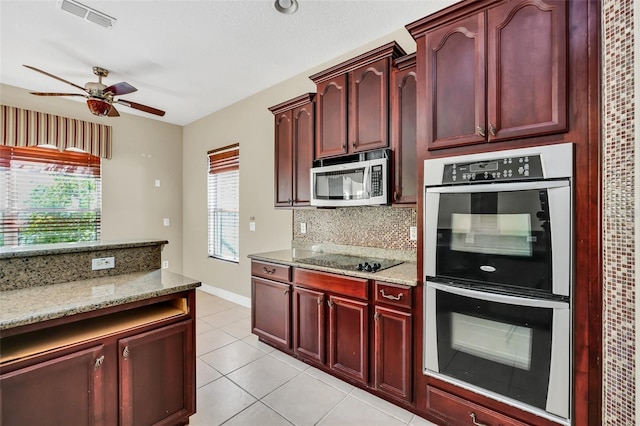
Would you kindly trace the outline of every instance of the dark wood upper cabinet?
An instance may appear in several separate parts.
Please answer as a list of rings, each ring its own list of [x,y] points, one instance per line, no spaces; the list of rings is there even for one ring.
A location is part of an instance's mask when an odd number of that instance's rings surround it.
[[[316,83],[318,92],[316,119],[317,126],[315,146],[315,158],[319,159],[387,147],[389,146],[389,83],[392,61],[406,53],[394,41],[385,45],[311,76],[310,79]]]
[[[268,109],[275,115],[275,174],[274,203],[275,207],[285,207],[308,206],[310,202],[310,170],[313,160],[313,152],[315,129],[314,93],[308,93],[272,107]]]
[[[416,61],[415,53],[401,58],[395,61],[391,77],[391,92],[390,96],[391,104],[391,144],[393,152],[393,205],[406,204],[415,205],[416,201],[417,174],[416,147],[416,129],[417,115],[416,92],[417,88]]]
[[[424,58],[425,85],[418,95],[426,100],[428,149],[435,149],[537,136],[567,131],[567,25],[566,0],[523,0],[500,4],[426,32],[425,50],[419,56]]]

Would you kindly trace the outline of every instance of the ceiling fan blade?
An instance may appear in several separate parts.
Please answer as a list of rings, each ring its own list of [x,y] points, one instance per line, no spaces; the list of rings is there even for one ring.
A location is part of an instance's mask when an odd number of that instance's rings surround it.
[[[119,117],[120,115],[116,109],[112,104],[111,107],[108,113],[107,114],[108,117]]]
[[[133,108],[142,111],[160,116],[164,116],[166,112],[152,107],[141,104],[129,101],[122,99],[118,99],[120,100],[113,101],[119,104]]]
[[[73,96],[86,97],[86,95],[75,93],[68,93],[48,92],[30,92],[30,94],[31,94],[39,96]]]
[[[129,84],[125,82],[121,82],[112,85],[103,89],[103,93],[111,92],[115,96],[131,93],[137,91],[137,89]]]
[[[29,65],[22,65],[25,67],[48,76],[55,79],[68,84],[81,90],[84,92],[86,91],[85,88],[63,79],[59,77]]]

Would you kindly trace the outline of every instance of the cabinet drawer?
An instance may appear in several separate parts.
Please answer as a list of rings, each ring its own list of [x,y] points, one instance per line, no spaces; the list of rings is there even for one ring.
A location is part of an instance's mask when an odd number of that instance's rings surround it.
[[[443,421],[447,424],[453,424],[462,426],[467,425],[482,424],[488,426],[526,426],[525,424],[514,419],[468,401],[431,386],[427,386],[427,408],[430,413]]]
[[[319,272],[296,268],[295,271],[295,284],[310,288],[317,289],[342,295],[349,296],[361,299],[368,299],[368,280],[359,278],[348,277],[331,273]]]
[[[377,303],[383,303],[391,305],[410,309],[412,305],[412,300],[411,287],[395,284],[377,281],[375,283],[375,290],[374,301]]]
[[[251,275],[274,280],[286,282],[291,282],[291,267],[289,266],[257,261],[252,261],[251,268]]]

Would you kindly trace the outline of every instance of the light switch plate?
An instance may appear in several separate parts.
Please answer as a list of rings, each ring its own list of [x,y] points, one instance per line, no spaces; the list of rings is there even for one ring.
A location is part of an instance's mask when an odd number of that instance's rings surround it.
[[[169,268],[169,261],[165,260],[166,261],[162,261],[162,269],[166,269]]]
[[[164,218],[163,221],[164,226],[170,226],[170,219],[168,218]]]
[[[255,231],[256,229],[256,223],[254,221],[250,221],[249,224],[249,230],[251,231]]]
[[[305,234],[307,231],[307,226],[305,222],[301,222],[303,223],[300,223],[300,233]]]

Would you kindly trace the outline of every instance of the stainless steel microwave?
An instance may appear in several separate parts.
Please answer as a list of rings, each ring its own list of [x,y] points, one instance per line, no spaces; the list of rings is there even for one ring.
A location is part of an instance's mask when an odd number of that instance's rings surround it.
[[[310,172],[311,198],[311,205],[321,207],[334,207],[380,205],[389,204],[389,160],[387,155],[382,158],[377,158],[360,161],[313,167]]]

